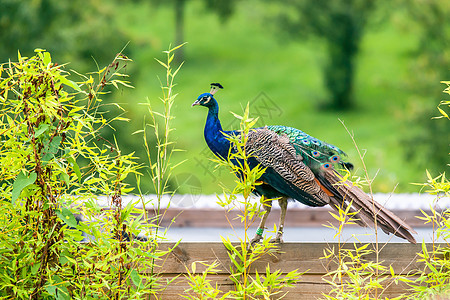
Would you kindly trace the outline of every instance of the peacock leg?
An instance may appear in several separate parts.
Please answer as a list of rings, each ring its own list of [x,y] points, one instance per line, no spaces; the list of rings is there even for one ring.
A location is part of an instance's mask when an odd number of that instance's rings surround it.
[[[285,219],[287,208],[287,198],[285,197],[283,197],[278,200],[281,209],[279,227],[277,233],[275,237],[272,241],[272,242],[279,243],[283,243],[282,237],[283,233]]]
[[[262,239],[262,235],[264,231],[266,221],[271,210],[272,205],[272,201],[267,201],[267,200],[263,202],[263,206],[266,212],[265,213],[262,217],[259,225],[255,235],[250,241],[251,245],[253,245],[258,242]]]

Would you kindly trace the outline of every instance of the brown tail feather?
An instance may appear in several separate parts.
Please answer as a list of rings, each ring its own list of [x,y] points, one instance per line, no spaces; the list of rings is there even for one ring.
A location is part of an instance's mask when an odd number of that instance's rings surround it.
[[[370,226],[374,224],[376,219],[376,224],[387,234],[391,233],[408,241],[415,244],[416,240],[412,235],[412,233],[416,233],[412,228],[397,216],[377,202],[372,200],[370,197],[359,188],[355,186],[349,181],[343,181],[340,175],[334,170],[325,171],[325,178],[331,186],[326,187],[336,193],[334,197],[330,197],[331,202],[330,205],[337,210],[340,208],[345,210],[351,203],[350,212],[356,213],[356,218],[360,219],[355,221],[355,222],[362,226]]]

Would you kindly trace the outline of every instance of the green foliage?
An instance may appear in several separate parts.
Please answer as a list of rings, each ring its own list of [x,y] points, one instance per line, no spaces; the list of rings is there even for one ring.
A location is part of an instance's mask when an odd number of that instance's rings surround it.
[[[155,242],[152,246],[152,252],[161,252],[157,250],[158,243],[156,239],[160,238],[159,228],[162,221],[161,206],[161,200],[164,195],[169,194],[174,194],[176,190],[170,190],[170,180],[174,170],[180,163],[174,165],[171,161],[173,153],[182,150],[175,148],[175,143],[172,138],[172,132],[176,129],[172,127],[172,122],[174,118],[172,110],[177,93],[174,92],[175,84],[175,78],[182,66],[182,63],[174,70],[172,64],[174,60],[176,51],[181,48],[184,44],[173,47],[169,47],[169,50],[165,51],[166,57],[166,61],[157,60],[160,65],[164,67],[166,74],[165,81],[160,81],[161,85],[162,97],[159,98],[162,108],[162,112],[155,109],[152,101],[147,98],[147,103],[143,104],[151,118],[151,122],[147,123],[145,120],[144,129],[134,132],[134,134],[143,134],[143,143],[146,153],[148,164],[147,172],[150,176],[156,195],[156,216],[154,220],[147,220],[146,218],[147,223],[156,224],[153,233],[155,237]],[[152,130],[154,135],[155,146],[149,142],[147,131],[149,127]],[[150,275],[154,273],[155,260],[159,256],[152,256],[149,268],[151,270]],[[140,194],[142,194],[140,188],[141,176],[137,176],[137,184]],[[146,203],[142,202],[144,210],[146,212]],[[155,152],[153,148],[157,148]]]
[[[406,142],[410,146],[406,152],[407,155],[414,158],[421,166],[425,167],[433,173],[448,170],[448,158],[450,138],[448,134],[450,127],[450,123],[446,122],[437,122],[433,119],[449,118],[448,111],[449,100],[442,100],[437,108],[440,114],[439,116],[435,117],[435,106],[431,106],[425,111],[416,116],[414,121],[419,123],[420,127],[416,129],[410,140]],[[447,84],[447,88],[443,92],[449,94],[448,88],[449,82],[443,81],[442,83]],[[429,110],[433,112],[428,112]]]
[[[21,49],[22,53],[31,53],[37,45],[51,52],[56,61],[69,61],[77,63],[78,71],[88,71],[94,56],[99,65],[106,65],[110,59],[128,40],[115,22],[117,1],[105,1],[101,3],[91,0],[86,1],[82,0],[65,1],[51,0],[28,0],[20,1],[0,0],[0,30],[2,34],[2,43],[0,47],[0,60],[5,61],[11,57],[16,56],[17,49]]]
[[[176,166],[171,165],[171,159],[173,152],[181,150],[173,147],[174,143],[171,138],[172,133],[175,129],[170,126],[174,117],[172,113],[172,106],[177,95],[174,91],[175,86],[174,81],[175,77],[181,68],[181,63],[174,71],[171,64],[175,56],[174,52],[183,46],[183,44],[176,47],[172,48],[165,52],[167,56],[167,62],[158,61],[166,70],[166,78],[165,83],[161,82],[161,87],[163,95],[160,99],[163,109],[162,113],[154,110],[151,101],[147,98],[146,108],[151,117],[151,123],[146,123],[142,132],[148,160],[150,168],[149,173],[150,173],[155,191],[158,197],[158,204],[163,195],[168,192],[169,180],[173,170]],[[152,156],[146,132],[148,126],[152,128],[155,135],[156,147],[156,154]]]
[[[133,190],[122,181],[131,174],[138,174],[138,167],[132,154],[123,154],[115,141],[104,140],[99,132],[113,120],[105,120],[98,109],[106,86],[129,85],[120,72],[130,60],[122,54],[118,54],[110,65],[96,72],[85,75],[78,74],[81,80],[75,83],[64,67],[52,62],[51,53],[37,49],[35,56],[28,58],[19,55],[18,61],[0,65],[0,170],[1,180],[0,201],[0,296],[19,298],[93,299],[97,298],[140,299],[143,294],[155,293],[160,287],[156,276],[138,271],[153,266],[154,260],[165,253],[156,250],[152,223],[140,221],[146,217],[145,211],[133,208],[136,203],[130,202],[124,207],[122,195]],[[98,194],[107,198],[109,208],[100,207],[97,202]],[[136,243],[135,236],[143,233],[150,238],[146,242]],[[87,222],[77,223],[73,213],[80,213]]]
[[[353,108],[353,91],[355,63],[363,36],[370,14],[375,11],[375,1],[360,0],[344,1],[300,1],[293,0],[283,2],[284,9],[279,9],[280,15],[276,18],[282,30],[289,33],[290,38],[303,39],[311,35],[324,41],[326,45],[327,61],[322,70],[325,86],[330,100],[327,106],[337,110],[347,110]]]
[[[183,295],[184,298],[193,300],[196,299],[201,299],[205,300],[210,299],[217,299],[217,297],[221,291],[216,285],[215,287],[211,285],[211,280],[206,279],[209,274],[213,274],[219,271],[217,268],[219,264],[216,262],[209,264],[204,262],[198,261],[192,263],[190,269],[186,267],[188,283],[191,288],[184,290],[187,295]],[[196,273],[197,264],[200,264],[206,266],[206,269],[200,274]]]
[[[449,39],[450,21],[448,17],[450,10],[448,3],[444,0],[420,1],[422,0],[406,1],[400,0],[397,4],[411,16],[412,23],[407,29],[418,37],[418,42],[413,52],[415,59],[409,63],[412,75],[408,77],[407,87],[410,92],[408,99],[412,104],[409,113],[409,126],[412,130],[406,137],[405,154],[419,164],[422,170],[425,168],[434,173],[448,172],[448,147],[450,140],[448,133],[450,129],[450,122],[436,122],[432,120],[436,113],[435,106],[436,100],[441,97],[440,92],[436,87],[436,83],[443,78],[450,78],[450,70],[448,66],[450,62],[450,43]],[[418,103],[417,98],[424,98],[424,101]]]
[[[203,184],[216,179],[194,159],[202,156],[206,145],[198,140],[198,133],[202,128],[203,114],[199,111],[184,113],[189,104],[187,98],[198,96],[200,88],[214,79],[227,84],[227,96],[220,100],[227,103],[227,110],[238,111],[243,103],[250,101],[253,114],[261,116],[260,124],[283,124],[295,127],[349,150],[350,142],[337,124],[336,114],[317,109],[317,103],[328,99],[321,73],[326,63],[327,53],[323,42],[315,38],[289,42],[292,38],[273,34],[270,23],[263,17],[276,14],[275,4],[257,0],[235,2],[233,13],[226,24],[220,24],[216,14],[205,8],[205,1],[185,1],[185,41],[190,41],[185,50],[188,61],[178,79],[178,87],[186,97],[175,105],[173,112],[177,117],[173,124],[178,128],[173,137],[189,152],[173,154],[173,161],[189,160],[178,169],[177,173],[192,172]],[[434,103],[439,94],[436,88],[437,80],[449,77],[440,75],[449,71],[447,60],[450,56],[442,47],[448,44],[448,7],[446,0],[428,1],[407,1],[401,7],[393,5],[399,1],[378,2],[376,6],[393,18],[384,18],[375,31],[367,26],[355,66],[354,103],[358,110],[340,113],[340,117],[355,130],[361,144],[371,150],[366,157],[372,174],[381,169],[374,187],[379,192],[389,192],[394,183],[400,182],[396,192],[413,192],[413,187],[407,183],[425,181],[423,169],[433,170],[427,162],[437,156],[419,148],[417,158],[425,157],[424,165],[418,166],[417,160],[403,157],[405,150],[417,148],[422,139],[429,149],[436,149],[435,144],[448,146],[444,138],[423,139],[434,135],[443,137],[449,129],[440,122],[428,122],[437,128],[423,126],[414,120],[412,124],[405,124],[404,118],[422,115],[428,120],[436,114],[430,108],[422,109],[425,104]],[[153,58],[159,56],[160,49],[174,40],[173,5],[163,5],[156,7],[147,1],[82,1],[28,0],[20,1],[2,0],[0,4],[2,47],[9,51],[0,55],[2,61],[15,56],[19,48],[22,54],[32,55],[33,48],[41,47],[51,51],[53,60],[60,63],[69,61],[80,72],[91,70],[93,58],[102,66],[110,62],[111,57],[129,41],[126,53],[133,56],[135,64],[129,64],[127,70],[136,89],[124,89],[114,93],[114,101],[105,95],[102,103],[119,103],[133,121],[127,126],[114,125],[115,131],[108,134],[117,136],[124,152],[134,152],[145,165],[146,157],[140,139],[131,134],[142,127],[144,113],[138,103],[147,97],[156,99],[161,92],[154,73],[163,73]],[[280,114],[261,109],[262,101],[252,101],[262,91],[282,109]],[[424,134],[413,138],[408,145],[398,143],[401,138],[429,127]],[[154,193],[150,178],[142,178],[141,187],[143,193]],[[207,194],[220,192],[217,184],[204,184],[201,189]],[[434,58],[442,62],[426,69],[409,66],[421,65]],[[369,24],[376,22],[381,13],[377,10],[367,17]],[[233,177],[223,171],[220,177],[228,184],[232,184]],[[426,58],[424,51],[418,50],[418,43],[433,50]],[[230,124],[234,119],[230,116],[223,116],[223,125]],[[114,105],[104,106],[115,115],[122,112],[113,111]],[[442,172],[442,165],[436,164],[435,172]],[[431,8],[430,3],[439,4],[438,9]],[[422,36],[434,39],[421,42]],[[440,13],[436,18],[431,12]],[[428,17],[416,17],[417,13]]]
[[[418,273],[418,277],[411,285],[413,288],[414,292],[411,298],[418,299],[431,299],[437,296],[450,296],[450,209],[448,208],[438,211],[437,207],[440,198],[445,197],[450,197],[450,183],[444,173],[434,178],[427,170],[428,182],[421,185],[427,189],[426,192],[436,196],[436,202],[430,208],[431,213],[428,214],[422,211],[423,215],[420,219],[433,226],[433,240],[432,249],[428,251],[426,243],[422,243],[422,253],[418,253],[418,261],[424,264],[425,268]],[[433,241],[444,241],[444,243],[437,244]]]
[[[157,5],[163,4],[171,4],[173,8],[174,12],[175,33],[174,38],[170,40],[176,44],[176,45],[180,45],[185,42],[185,15],[187,0],[174,0],[170,1],[166,0],[153,0],[151,1]],[[223,1],[213,0],[205,0],[205,7],[209,10],[217,13],[221,21],[223,22],[228,19],[233,12],[236,0]],[[177,48],[177,56],[176,58],[177,62],[184,61],[184,48]]]
[[[231,298],[238,299],[257,298],[272,299],[273,297],[282,298],[282,294],[288,292],[281,292],[282,288],[293,286],[299,279],[302,274],[295,270],[283,275],[280,269],[273,272],[270,271],[270,264],[267,264],[265,273],[260,273],[256,270],[255,278],[249,275],[251,266],[265,255],[275,255],[277,248],[275,244],[271,243],[268,238],[264,238],[262,243],[255,244],[250,247],[249,243],[241,238],[238,246],[233,245],[230,240],[222,237],[222,241],[229,252],[228,254],[232,264],[230,268],[231,274],[229,278],[235,284],[235,290],[227,293],[222,297],[225,299]]]
[[[405,276],[396,275],[392,266],[387,267],[377,260],[380,249],[377,240],[373,249],[369,248],[369,244],[355,245],[350,248],[341,243],[340,238],[343,226],[352,222],[352,216],[346,211],[339,211],[339,215],[331,214],[339,223],[339,227],[332,224],[326,226],[336,230],[338,238],[338,249],[330,248],[325,251],[324,258],[336,265],[337,269],[331,271],[327,274],[330,279],[323,279],[332,286],[332,293],[324,296],[328,299],[378,299],[383,296],[385,287],[402,281],[412,287],[410,295],[401,295],[395,299],[440,299],[438,297],[448,297],[450,293],[450,209],[447,208],[441,211],[437,210],[439,199],[450,196],[450,184],[444,173],[434,178],[427,170],[427,182],[419,185],[429,193],[436,196],[436,202],[430,206],[430,215],[423,211],[423,215],[420,219],[433,226],[433,242],[431,249],[427,248],[427,244],[422,241],[422,252],[418,253],[416,261],[424,266],[423,269]],[[448,118],[448,114],[440,107],[448,105],[449,101],[442,101],[438,108],[441,114],[440,118]],[[366,170],[366,181],[372,183],[369,179]],[[443,92],[450,93],[448,86]],[[375,261],[366,256],[375,256]]]
[[[338,243],[339,249],[330,248],[325,250],[323,259],[326,259],[328,264],[333,263],[338,267],[329,272],[324,279],[325,282],[329,283],[332,288],[330,293],[323,296],[327,299],[379,299],[382,295],[384,288],[394,283],[407,280],[402,276],[396,275],[392,266],[386,267],[381,262],[375,261],[371,258],[376,250],[369,248],[371,244],[353,244],[353,248],[348,246],[344,248]]]
[[[386,298],[381,296],[386,286],[400,282],[410,282],[410,280],[404,276],[396,274],[392,266],[387,266],[377,259],[380,249],[377,241],[374,248],[370,243],[347,245],[347,242],[341,239],[343,229],[345,225],[354,224],[354,218],[350,212],[339,209],[338,215],[332,214],[333,218],[337,220],[339,225],[337,226],[330,224],[326,226],[335,230],[338,241],[336,245],[324,250],[324,255],[321,259],[326,260],[326,265],[331,265],[334,267],[322,279],[331,286],[331,291],[327,294],[323,294],[324,298],[329,299],[375,299]],[[401,296],[394,299],[401,299]]]
[[[172,63],[175,57],[175,52],[185,44],[182,44],[163,52],[167,55],[165,62],[156,59],[159,63],[166,71],[166,77],[164,83],[161,80],[161,85],[162,95],[159,99],[162,105],[162,111],[157,111],[147,97],[147,103],[143,104],[151,117],[151,123],[144,123],[144,128],[133,134],[143,133],[143,142],[149,167],[147,171],[150,176],[156,196],[156,218],[154,221],[156,225],[155,233],[158,235],[158,230],[162,220],[160,209],[162,197],[167,194],[172,194],[176,192],[176,188],[170,191],[170,180],[174,170],[181,163],[175,164],[171,163],[172,153],[182,150],[175,148],[175,143],[172,138],[172,133],[175,129],[171,127],[174,117],[172,111],[175,99],[177,95],[174,91],[175,84],[174,82],[175,78],[182,66],[182,63],[175,69],[172,68]],[[154,132],[154,140],[156,144],[156,151],[153,150],[153,145],[149,143],[147,131],[149,127]],[[140,188],[141,177],[137,177],[138,188]]]
[[[445,100],[447,101],[441,101],[438,107],[439,113],[440,111],[441,116],[435,118],[446,118],[450,120],[449,113],[445,111],[445,107],[445,106],[450,107],[450,100]],[[450,95],[450,81],[443,81],[441,82],[447,85],[443,92]],[[441,106],[444,107],[444,108],[441,108]]]

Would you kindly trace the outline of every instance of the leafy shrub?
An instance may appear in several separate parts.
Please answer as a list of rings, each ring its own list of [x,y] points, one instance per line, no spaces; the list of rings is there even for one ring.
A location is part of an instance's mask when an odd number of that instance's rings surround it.
[[[411,297],[415,299],[428,299],[441,296],[450,296],[450,207],[442,210],[438,209],[439,200],[443,197],[450,197],[450,183],[444,173],[434,177],[427,170],[427,182],[421,185],[428,193],[436,196],[436,200],[430,208],[430,214],[423,212],[423,216],[418,218],[433,226],[433,241],[431,250],[428,250],[426,244],[422,242],[422,253],[418,253],[419,258],[418,261],[424,264],[425,268],[418,273],[418,278],[411,284],[414,292]],[[450,101],[443,100],[438,107],[440,114],[436,119],[445,118],[450,120],[449,116],[445,109],[450,105]],[[450,94],[450,81],[443,81],[447,86],[443,93]]]
[[[106,141],[98,132],[112,121],[102,118],[100,97],[105,93],[104,88],[108,86],[129,86],[119,71],[131,60],[119,53],[110,65],[96,72],[85,75],[78,74],[80,81],[74,82],[65,67],[52,62],[50,53],[43,50],[36,50],[36,54],[29,58],[19,55],[18,61],[2,64],[0,68],[0,163],[1,181],[0,202],[0,296],[36,299],[55,298],[59,299],[140,298],[145,293],[154,293],[159,288],[154,273],[144,274],[138,271],[151,267],[155,259],[164,254],[156,250],[155,244],[156,240],[152,233],[153,223],[140,221],[146,217],[145,211],[134,209],[134,202],[124,206],[122,195],[132,190],[122,181],[131,174],[139,175],[133,154],[122,154],[116,141]],[[98,195],[106,196],[110,208],[102,208],[97,203]],[[134,237],[142,233],[149,237],[146,242],[136,243]],[[78,222],[73,214],[80,213],[88,222]]]

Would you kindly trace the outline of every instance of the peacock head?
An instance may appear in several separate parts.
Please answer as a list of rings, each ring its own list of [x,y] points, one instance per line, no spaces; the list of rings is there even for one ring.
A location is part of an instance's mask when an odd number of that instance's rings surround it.
[[[200,95],[197,99],[192,105],[193,106],[202,105],[200,106],[211,107],[217,105],[217,101],[214,99],[214,95],[219,89],[223,89],[223,86],[219,83],[212,83],[211,86],[211,91],[208,93],[204,93]]]

